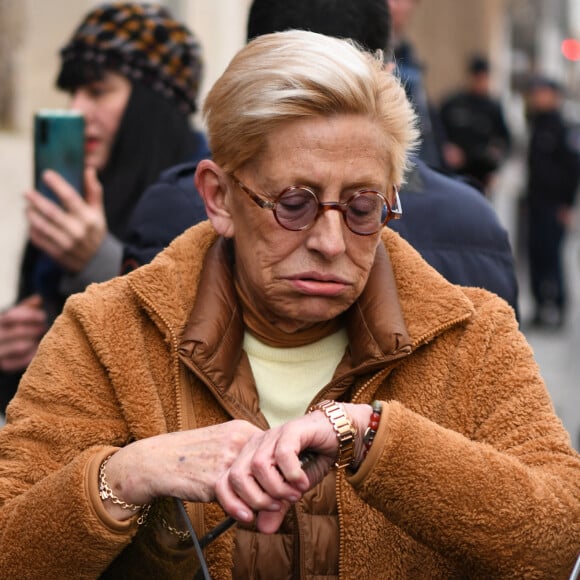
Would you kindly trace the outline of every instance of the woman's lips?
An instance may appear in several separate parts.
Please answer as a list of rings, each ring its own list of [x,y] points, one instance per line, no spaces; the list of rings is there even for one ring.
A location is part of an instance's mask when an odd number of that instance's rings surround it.
[[[346,288],[350,286],[345,280],[332,276],[327,276],[314,273],[306,273],[290,277],[289,276],[288,280],[296,290],[303,294],[321,296],[336,296],[341,294]]]
[[[89,137],[85,139],[85,151],[88,153],[94,152],[97,148],[99,145],[99,140],[96,138]]]

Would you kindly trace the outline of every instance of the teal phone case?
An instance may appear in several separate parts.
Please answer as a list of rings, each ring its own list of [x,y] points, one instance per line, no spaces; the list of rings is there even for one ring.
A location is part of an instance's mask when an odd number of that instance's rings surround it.
[[[84,118],[79,112],[64,110],[42,110],[35,114],[34,123],[34,181],[36,189],[57,203],[60,202],[52,191],[42,182],[42,174],[47,169],[52,169],[58,173],[83,196],[84,152]]]

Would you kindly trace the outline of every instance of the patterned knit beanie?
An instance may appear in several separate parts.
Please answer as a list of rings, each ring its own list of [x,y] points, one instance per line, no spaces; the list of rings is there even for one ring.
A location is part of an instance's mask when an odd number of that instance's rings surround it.
[[[158,5],[126,2],[100,5],[87,15],[65,47],[61,49],[62,66],[56,85],[63,90],[73,90],[80,84],[99,78],[107,70],[112,70],[150,87],[176,102],[186,113],[196,112],[196,102],[202,69],[201,50],[197,40],[187,28],[175,20],[167,9]]]

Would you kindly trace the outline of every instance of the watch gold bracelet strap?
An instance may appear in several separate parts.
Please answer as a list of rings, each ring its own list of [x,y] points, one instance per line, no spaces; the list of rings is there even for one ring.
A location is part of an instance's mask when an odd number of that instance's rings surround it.
[[[324,400],[312,406],[308,411],[311,412],[318,410],[322,411],[326,416],[330,422],[336,434],[339,444],[337,458],[333,466],[340,470],[344,469],[352,465],[355,459],[355,443],[357,432],[346,412],[343,404],[333,400]]]

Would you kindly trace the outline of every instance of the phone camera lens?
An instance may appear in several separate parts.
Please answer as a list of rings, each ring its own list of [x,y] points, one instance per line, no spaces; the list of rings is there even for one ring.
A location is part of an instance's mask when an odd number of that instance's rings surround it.
[[[45,145],[48,141],[48,123],[46,119],[41,119],[40,122],[40,142]]]

